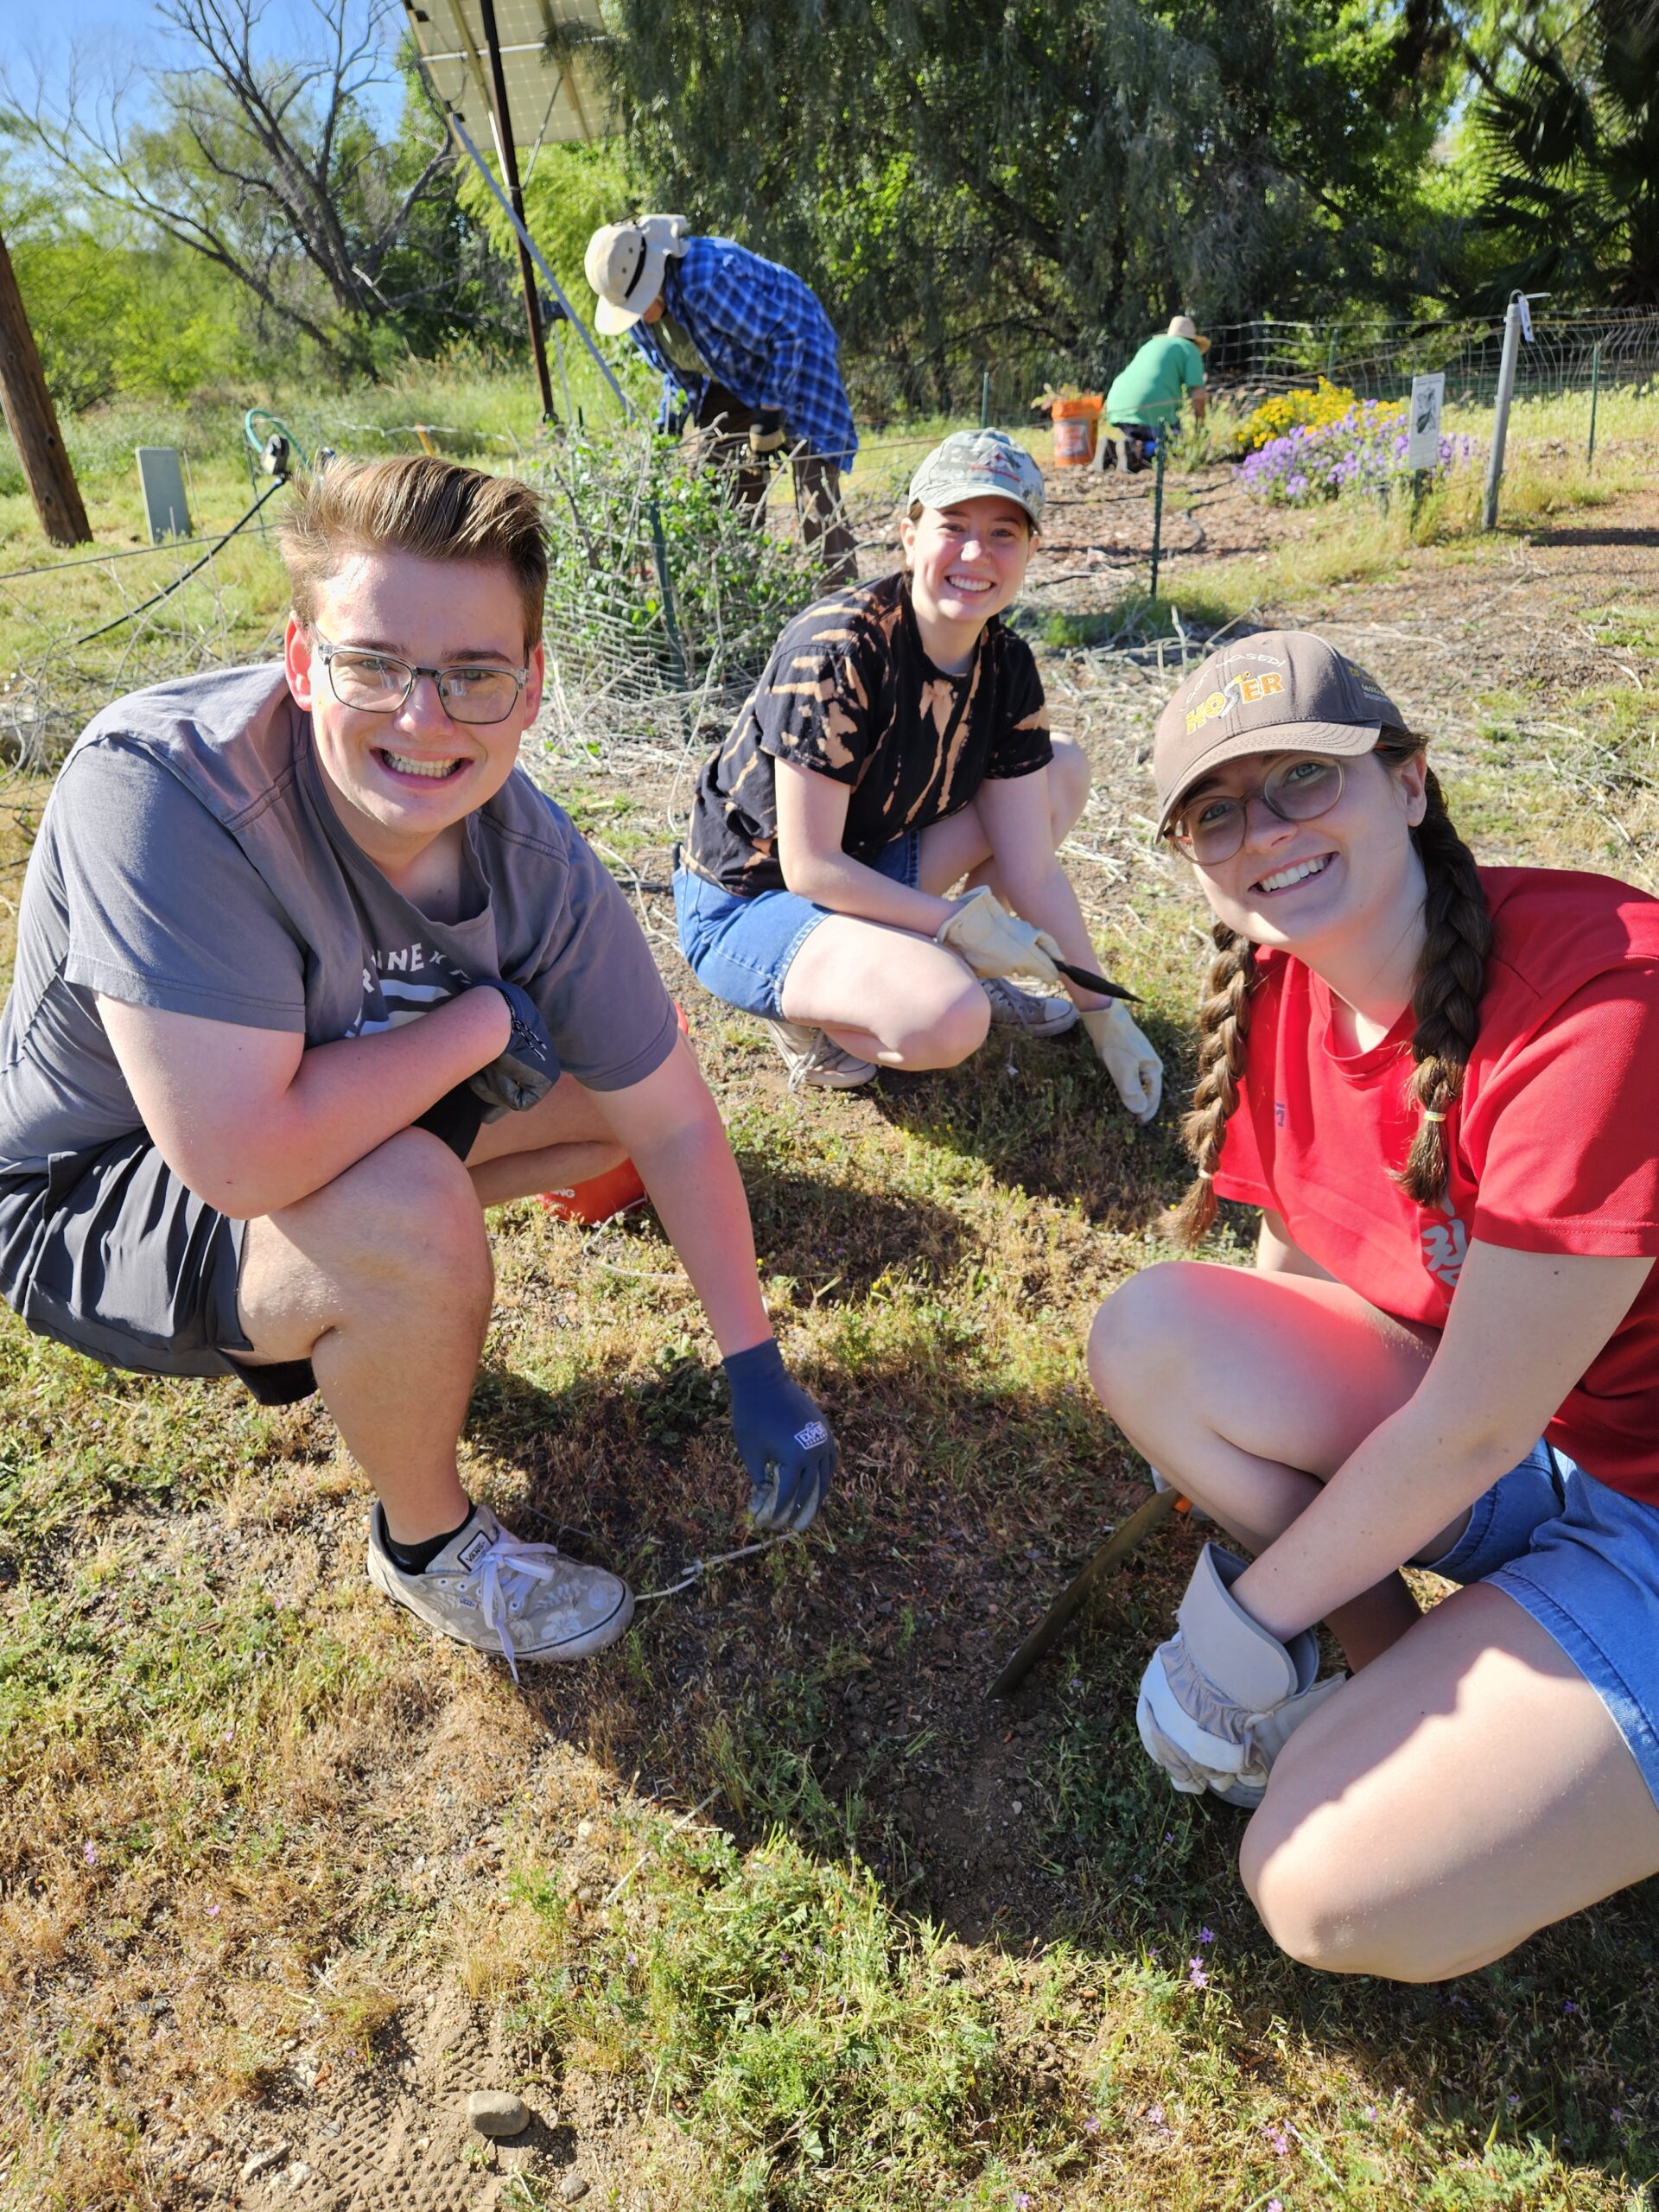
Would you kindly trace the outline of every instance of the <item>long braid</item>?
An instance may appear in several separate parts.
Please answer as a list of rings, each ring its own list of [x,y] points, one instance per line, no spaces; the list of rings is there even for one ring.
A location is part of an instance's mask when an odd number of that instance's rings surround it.
[[[1409,1092],[1423,1115],[1398,1182],[1421,1206],[1437,1207],[1445,1196],[1448,1171],[1444,1118],[1461,1093],[1466,1065],[1478,1033],[1478,1012],[1492,937],[1491,916],[1474,860],[1450,819],[1437,779],[1432,771],[1426,772],[1427,813],[1413,836],[1426,875],[1425,941],[1413,997],[1414,1070]],[[1377,749],[1389,758],[1389,732]]]
[[[1461,1092],[1465,1066],[1475,1041],[1493,929],[1474,859],[1450,820],[1437,777],[1426,770],[1424,821],[1410,833],[1426,873],[1425,941],[1414,988],[1412,1096],[1422,1115],[1406,1166],[1396,1179],[1419,1205],[1437,1206],[1445,1195],[1448,1173],[1444,1119]],[[1159,1224],[1165,1236],[1185,1245],[1198,1242],[1216,1217],[1214,1184],[1227,1122],[1236,1106],[1245,1064],[1251,999],[1259,976],[1251,942],[1217,921],[1211,931],[1216,949],[1199,1017],[1199,1071],[1192,1108],[1181,1128],[1198,1173],[1180,1202]],[[1385,729],[1375,750],[1388,767],[1396,766],[1423,751],[1423,740],[1405,730]]]
[[[1184,1138],[1198,1171],[1182,1200],[1166,1212],[1160,1224],[1165,1235],[1183,1244],[1197,1243],[1213,1221],[1217,1208],[1212,1179],[1219,1163],[1225,1124],[1239,1102],[1239,1081],[1244,1068],[1253,992],[1257,980],[1254,944],[1218,921],[1211,928],[1216,949],[1199,1015],[1199,1071],[1192,1109],[1181,1123]]]

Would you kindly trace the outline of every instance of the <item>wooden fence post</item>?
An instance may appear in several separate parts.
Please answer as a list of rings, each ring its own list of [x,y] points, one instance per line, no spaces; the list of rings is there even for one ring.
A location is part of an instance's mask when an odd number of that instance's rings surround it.
[[[86,542],[92,536],[81,497],[62,439],[3,236],[0,236],[0,400],[44,534],[52,543],[67,547]]]

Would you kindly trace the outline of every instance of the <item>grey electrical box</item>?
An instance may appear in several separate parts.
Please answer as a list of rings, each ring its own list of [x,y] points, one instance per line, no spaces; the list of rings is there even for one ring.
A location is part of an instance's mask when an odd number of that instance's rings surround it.
[[[181,451],[175,448],[140,446],[135,449],[152,545],[169,537],[189,537],[193,533],[187,502]]]

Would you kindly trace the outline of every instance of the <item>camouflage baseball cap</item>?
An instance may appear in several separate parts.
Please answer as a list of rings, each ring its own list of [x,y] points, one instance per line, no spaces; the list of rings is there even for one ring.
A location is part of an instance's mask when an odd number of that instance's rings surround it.
[[[1207,658],[1179,687],[1159,716],[1153,756],[1162,834],[1192,785],[1225,762],[1256,753],[1288,751],[1356,758],[1373,748],[1383,726],[1404,728],[1404,719],[1376,681],[1320,638],[1302,631],[1268,631],[1230,643]]]
[[[1040,527],[1046,498],[1043,474],[1032,456],[1003,431],[986,429],[953,433],[924,459],[911,480],[906,507],[912,517],[919,507],[944,508],[976,497],[1004,496],[1023,507],[1034,529]]]

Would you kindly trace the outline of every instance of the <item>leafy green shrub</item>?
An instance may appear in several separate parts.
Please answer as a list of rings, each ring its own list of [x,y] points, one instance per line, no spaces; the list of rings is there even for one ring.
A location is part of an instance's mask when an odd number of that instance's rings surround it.
[[[632,735],[690,735],[697,708],[721,713],[760,672],[782,628],[822,591],[819,567],[797,543],[758,528],[728,499],[727,484],[680,443],[636,426],[601,439],[580,433],[543,446],[519,468],[547,493],[552,542],[546,626],[555,716],[563,731],[594,746]]]

